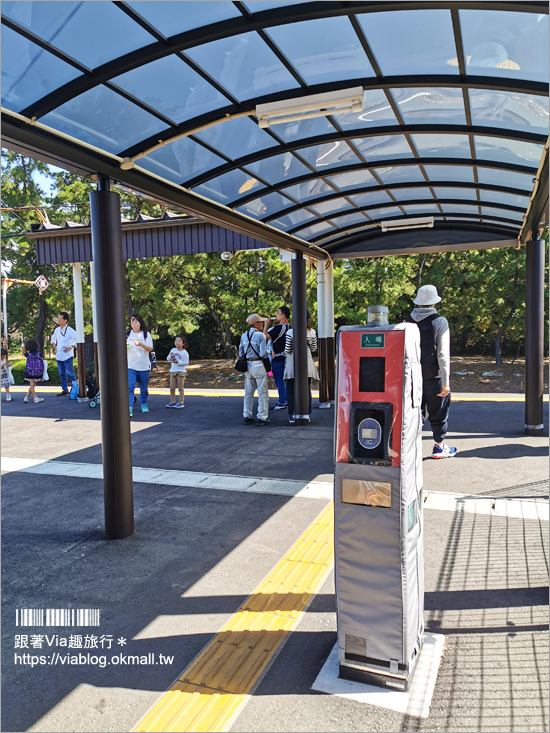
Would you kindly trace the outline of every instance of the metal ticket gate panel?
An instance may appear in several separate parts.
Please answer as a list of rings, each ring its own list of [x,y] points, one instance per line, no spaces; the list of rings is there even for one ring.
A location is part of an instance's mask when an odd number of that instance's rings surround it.
[[[422,497],[421,417],[420,410],[422,391],[419,331],[413,323],[394,326],[344,327],[338,333],[337,385],[337,408],[335,420],[335,565],[340,676],[403,690],[408,689],[422,644],[424,580]]]

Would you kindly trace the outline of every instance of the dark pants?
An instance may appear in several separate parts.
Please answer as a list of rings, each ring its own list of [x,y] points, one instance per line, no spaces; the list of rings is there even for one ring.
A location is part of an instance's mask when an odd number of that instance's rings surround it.
[[[283,378],[285,366],[285,360],[283,359],[279,361],[272,360],[272,369],[274,380],[278,390],[278,403],[282,405],[287,404],[287,392],[285,383]]]
[[[73,357],[72,357],[63,361],[57,360],[57,364],[58,370],[60,376],[61,386],[63,391],[68,391],[68,381],[67,377],[71,379],[71,384],[76,381],[76,377],[74,373],[73,364]]]
[[[286,380],[286,384],[288,404],[288,414],[289,418],[295,414],[294,410],[295,406],[294,401],[294,379]],[[311,386],[311,378],[308,378],[309,405],[309,414],[311,414],[312,403]]]
[[[441,378],[423,379],[422,410],[423,417],[427,414],[432,430],[434,441],[439,443],[444,439],[447,431],[447,423],[451,400],[450,394],[445,397],[438,396],[442,389],[442,383]]]

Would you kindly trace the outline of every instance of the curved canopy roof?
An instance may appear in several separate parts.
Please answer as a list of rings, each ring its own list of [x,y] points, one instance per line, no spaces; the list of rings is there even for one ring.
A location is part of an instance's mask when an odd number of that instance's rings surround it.
[[[421,231],[422,240],[440,248],[451,242],[523,242],[546,215],[548,130],[548,4],[544,2],[392,2],[166,1],[94,2],[2,1],[2,90],[3,144],[81,172],[98,172],[207,219],[280,247],[348,257],[394,250],[397,237],[412,242],[411,233],[382,231],[390,221],[414,226],[418,218],[433,217],[433,228]],[[258,125],[263,107],[279,101],[285,121]]]

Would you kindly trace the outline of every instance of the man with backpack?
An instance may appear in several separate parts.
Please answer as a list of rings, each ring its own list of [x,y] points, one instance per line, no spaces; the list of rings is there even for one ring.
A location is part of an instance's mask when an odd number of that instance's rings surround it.
[[[77,343],[77,335],[75,330],[68,325],[69,318],[69,314],[63,311],[59,313],[58,320],[58,326],[55,330],[51,338],[51,343],[56,347],[56,360],[61,382],[62,391],[57,396],[69,395],[68,384],[68,377],[72,383],[76,382],[76,378],[73,367],[74,349]]]
[[[417,306],[405,320],[416,324],[420,330],[421,348],[421,363],[423,380],[422,411],[423,415],[427,413],[431,426],[434,439],[434,444],[431,459],[444,459],[456,455],[457,449],[444,443],[450,406],[450,332],[447,320],[438,314],[435,305],[441,301],[435,286],[425,285],[420,287],[413,302]]]
[[[285,338],[286,334],[290,328],[289,320],[290,314],[290,310],[287,306],[283,305],[278,310],[275,317],[276,325],[268,328],[271,319],[266,319],[264,327],[264,335],[271,340],[272,366],[273,375],[278,391],[278,401],[272,409],[275,410],[287,409],[287,393],[284,379],[285,361]]]

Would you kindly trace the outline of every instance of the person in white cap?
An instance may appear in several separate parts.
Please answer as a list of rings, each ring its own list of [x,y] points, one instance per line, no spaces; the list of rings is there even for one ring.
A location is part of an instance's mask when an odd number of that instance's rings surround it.
[[[263,425],[271,423],[268,418],[269,410],[268,376],[262,360],[267,355],[266,338],[263,332],[265,319],[256,313],[252,313],[246,320],[249,326],[249,330],[242,334],[239,349],[239,356],[247,358],[247,370],[245,374],[245,393],[243,409],[244,424],[250,424],[254,423],[253,416],[254,392],[258,391],[258,408],[256,424]]]
[[[423,381],[422,413],[428,415],[434,439],[434,444],[431,457],[435,459],[443,459],[455,456],[458,450],[444,443],[451,400],[450,391],[450,332],[447,319],[439,315],[434,305],[442,301],[434,285],[424,285],[418,289],[417,295],[413,302],[417,306],[405,320],[416,324],[420,330],[421,346],[421,361]]]

